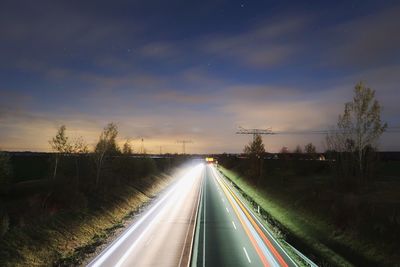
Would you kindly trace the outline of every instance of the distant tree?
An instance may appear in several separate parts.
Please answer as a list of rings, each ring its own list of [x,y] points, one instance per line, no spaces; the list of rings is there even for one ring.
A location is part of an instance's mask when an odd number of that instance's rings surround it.
[[[381,106],[375,98],[375,91],[367,87],[362,82],[358,82],[354,89],[354,96],[352,101],[345,104],[344,113],[339,116],[336,129],[333,129],[327,136],[326,141],[328,149],[336,152],[343,156],[339,160],[343,166],[347,166],[343,170],[348,169],[352,169],[356,170],[356,175],[360,179],[358,183],[362,183],[362,179],[371,175],[367,171],[372,169],[367,165],[372,164],[370,159],[373,158],[370,154],[377,150],[377,143],[380,137],[387,127],[387,124],[382,122],[381,117]],[[346,171],[350,173],[353,171]]]
[[[0,196],[4,193],[6,192],[9,182],[10,184],[11,172],[10,157],[8,153],[2,152],[0,152]],[[0,238],[8,231],[9,227],[9,218],[3,201],[0,198]]]
[[[53,179],[55,179],[57,174],[57,169],[59,161],[60,156],[61,156],[67,153],[70,153],[71,149],[71,146],[68,141],[68,137],[66,135],[66,127],[67,126],[63,125],[58,129],[56,136],[52,138],[49,142],[50,145],[52,149],[55,153],[55,165],[53,175]]]
[[[316,152],[316,148],[312,143],[308,143],[305,147],[305,153],[311,154],[315,154]]]
[[[89,152],[88,145],[85,141],[81,135],[80,137],[76,138],[72,141],[71,148],[71,152],[74,156],[75,159],[76,175],[77,182],[79,183],[80,176],[79,167],[79,159],[81,155],[86,154]]]
[[[299,154],[303,153],[303,151],[300,145],[297,145],[294,151],[292,152]]]
[[[8,183],[10,182],[11,172],[10,157],[7,153],[3,152],[0,152],[0,193],[4,192]]]
[[[257,134],[256,134],[253,139],[249,144],[245,146],[244,151],[244,153],[248,155],[250,159],[251,167],[250,165],[249,173],[250,177],[257,177],[258,182],[259,181],[262,175],[262,168],[263,160],[262,156],[265,152],[265,148],[262,139],[261,135]]]
[[[130,141],[129,137],[124,144],[123,146],[122,153],[125,155],[129,155],[133,154],[133,150],[132,146],[130,142]]]
[[[261,155],[265,153],[265,148],[262,139],[261,135],[257,134],[254,137],[253,141],[252,141],[247,145],[246,145],[244,149],[244,153],[245,153],[251,156],[251,157],[255,156],[259,157]]]
[[[105,159],[108,155],[117,154],[119,153],[119,149],[117,144],[116,139],[118,135],[118,126],[114,123],[109,123],[103,130],[100,135],[99,140],[95,147],[94,156],[95,154],[96,170],[96,188],[100,182],[100,176],[103,165]]]
[[[290,153],[289,149],[287,148],[289,147],[283,146],[280,151],[281,154],[285,154]]]

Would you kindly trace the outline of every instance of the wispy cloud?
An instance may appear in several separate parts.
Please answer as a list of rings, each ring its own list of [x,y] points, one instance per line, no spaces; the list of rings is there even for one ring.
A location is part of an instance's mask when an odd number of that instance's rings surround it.
[[[330,47],[326,52],[328,53],[329,63],[341,66],[353,66],[365,68],[372,66],[388,64],[388,62],[395,62],[399,63],[400,52],[398,48],[400,45],[400,36],[398,33],[400,25],[399,16],[400,10],[400,6],[386,8],[376,13],[358,18],[352,19],[338,25],[333,26],[332,29],[327,32],[325,36],[331,42]]]
[[[204,40],[202,44],[206,52],[213,54],[218,57],[222,57],[228,60],[233,60],[254,67],[272,67],[287,62],[289,58],[295,55],[302,48],[293,42],[296,38],[305,28],[307,22],[304,18],[296,17],[285,17],[278,20],[271,20],[265,21],[249,29],[245,30],[239,34],[232,34],[228,35],[224,34],[210,37]]]

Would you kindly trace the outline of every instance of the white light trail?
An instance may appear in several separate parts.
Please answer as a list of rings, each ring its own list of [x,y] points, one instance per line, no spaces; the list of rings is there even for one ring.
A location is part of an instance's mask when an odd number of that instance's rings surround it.
[[[136,229],[142,225],[145,220],[157,210],[157,208],[176,192],[181,192],[193,183],[193,179],[198,176],[198,174],[203,168],[204,164],[198,164],[183,175],[175,185],[159,200],[137,221],[131,226],[115,241],[105,250],[90,263],[89,262],[88,266],[93,267],[98,267],[102,265]],[[115,266],[121,265],[126,259],[132,251],[136,244],[144,235],[151,227],[157,219],[166,209],[164,208],[157,215],[146,227],[141,234],[123,255]],[[180,194],[175,194],[173,198],[168,200],[166,207],[171,204],[175,204],[175,200]]]

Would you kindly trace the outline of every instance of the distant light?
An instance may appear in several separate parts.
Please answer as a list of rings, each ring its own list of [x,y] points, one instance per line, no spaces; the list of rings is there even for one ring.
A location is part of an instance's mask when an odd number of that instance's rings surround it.
[[[214,158],[210,157],[206,157],[205,160],[207,163],[211,163],[214,162]]]

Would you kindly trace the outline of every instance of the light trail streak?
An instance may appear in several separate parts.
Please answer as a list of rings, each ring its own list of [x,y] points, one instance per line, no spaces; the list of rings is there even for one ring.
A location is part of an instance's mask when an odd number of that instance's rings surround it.
[[[252,218],[248,213],[247,210],[240,201],[235,195],[230,188],[226,185],[224,181],[221,181],[214,168],[212,168],[213,175],[218,183],[221,187],[226,195],[241,223],[259,255],[263,263],[267,266],[271,264],[274,266],[288,266],[286,263],[270,242],[259,228]],[[264,262],[266,257],[269,263]],[[278,263],[275,259],[279,260],[279,265]]]
[[[148,217],[154,214],[154,213],[160,205],[165,204],[165,206],[148,225],[146,225],[144,229],[139,236],[129,248],[123,255],[120,259],[115,266],[120,266],[126,259],[135,247],[137,243],[152,226],[163,213],[167,210],[166,208],[170,206],[175,204],[177,199],[182,196],[177,192],[181,192],[184,189],[193,184],[193,180],[201,171],[204,165],[202,164],[198,164],[185,173],[172,188],[167,191],[164,196],[153,205],[139,220],[135,222],[117,239],[98,256],[94,260],[87,265],[91,267],[96,267],[100,266],[125,242],[128,237],[132,234],[140,227],[141,227]]]

